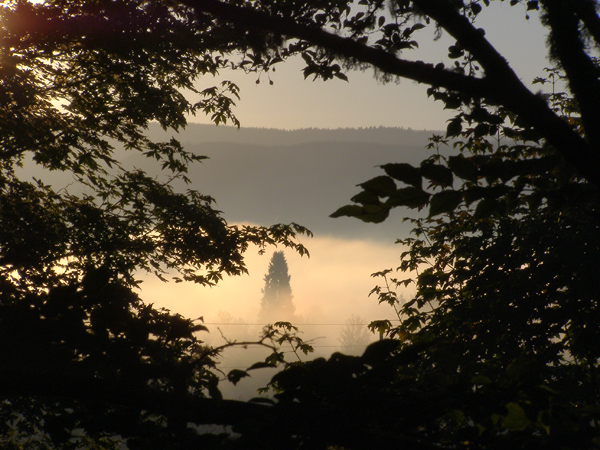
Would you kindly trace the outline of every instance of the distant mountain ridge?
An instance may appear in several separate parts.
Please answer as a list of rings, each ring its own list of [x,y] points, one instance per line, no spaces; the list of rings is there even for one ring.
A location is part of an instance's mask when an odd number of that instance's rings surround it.
[[[152,124],[149,128],[147,134],[151,139],[162,140],[175,137],[184,145],[215,142],[254,145],[294,145],[321,142],[341,142],[368,143],[384,145],[401,145],[405,146],[424,145],[432,135],[442,133],[441,131],[420,130],[386,127],[352,128],[325,129],[311,128],[292,130],[286,130],[270,128],[238,128],[231,126],[218,126],[207,124],[190,123],[179,134],[172,131],[165,131],[157,124]]]
[[[399,128],[321,129],[303,129],[290,131],[262,128],[240,128],[222,126],[191,124],[180,133],[164,132],[157,124],[149,128],[148,137],[155,140],[165,140],[175,136],[184,146],[185,150],[208,157],[204,162],[190,168],[191,187],[214,197],[228,221],[245,221],[266,225],[281,222],[298,222],[308,227],[318,235],[328,235],[345,238],[385,240],[389,242],[408,232],[410,224],[402,222],[402,211],[394,211],[388,220],[381,224],[367,224],[351,218],[332,219],[328,216],[338,208],[350,202],[350,198],[361,190],[356,185],[384,172],[376,166],[391,162],[406,162],[417,165],[432,152],[424,148],[434,131],[418,131]],[[152,162],[139,155],[132,154],[129,161],[132,166],[143,168],[152,173],[158,173]]]

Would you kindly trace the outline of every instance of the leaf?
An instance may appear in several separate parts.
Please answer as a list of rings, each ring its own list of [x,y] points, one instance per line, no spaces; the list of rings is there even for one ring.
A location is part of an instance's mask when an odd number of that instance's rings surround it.
[[[466,180],[473,181],[477,181],[477,175],[478,171],[477,167],[470,159],[466,158],[462,155],[458,155],[456,156],[450,156],[448,159],[448,166],[453,173],[459,177]]]
[[[486,385],[491,384],[491,381],[489,377],[482,375],[475,375],[471,380],[472,384],[477,385]]]
[[[413,186],[417,188],[421,188],[422,184],[422,177],[419,169],[407,163],[389,163],[381,166],[388,175],[397,180],[409,185]]]
[[[375,333],[376,332],[382,335],[393,327],[389,320],[376,320],[369,323],[368,327],[371,331]]]
[[[272,362],[257,362],[253,364],[247,369],[247,371],[265,368],[272,368],[278,366]]]
[[[481,123],[477,125],[473,131],[473,134],[475,138],[479,138],[488,135],[490,132],[491,127],[487,124]]]
[[[243,378],[251,376],[247,373],[247,371],[236,369],[232,369],[227,375],[227,377],[228,381],[229,381],[235,385]]]
[[[358,185],[360,187],[367,191],[371,192],[381,197],[386,197],[390,195],[395,191],[397,187],[393,179],[387,176],[381,175],[367,181]]]
[[[377,223],[383,222],[389,216],[389,205],[385,204],[377,205],[366,205],[362,206],[354,205],[347,205],[340,208],[329,216],[333,218],[336,218],[344,216],[356,218],[364,222]]]
[[[486,188],[479,186],[474,187],[470,188],[463,191],[463,197],[466,204],[468,206],[474,202],[479,200],[483,198],[486,194]]]
[[[390,207],[405,206],[411,208],[421,208],[426,205],[430,198],[430,194],[418,188],[410,186],[405,188],[399,189],[389,197],[385,204]]]
[[[362,214],[363,210],[362,206],[354,205],[345,205],[334,212],[328,217],[335,218],[344,216],[351,217],[357,217]]]
[[[465,416],[463,411],[454,409],[456,410],[454,410],[450,411],[447,415],[449,418],[453,420],[455,424],[459,425],[463,424],[465,420]]]
[[[475,15],[479,14],[482,10],[482,6],[477,3],[471,2],[470,6],[471,10],[473,13]]]
[[[529,426],[531,422],[527,417],[525,412],[522,407],[518,403],[510,402],[505,405],[508,412],[508,414],[503,417],[503,423],[507,430],[512,431],[519,431],[523,430]]]
[[[506,368],[506,373],[510,380],[516,380],[520,379],[527,370],[529,366],[530,362],[530,355],[522,354],[510,362]]]
[[[464,55],[464,51],[460,46],[456,45],[451,45],[448,49],[448,57],[451,59],[456,59]]]
[[[462,193],[458,191],[446,190],[433,195],[430,202],[429,217],[433,217],[440,214],[452,212],[460,205],[463,199],[462,197]]]
[[[486,160],[480,167],[480,172],[485,178],[489,185],[491,184],[499,179],[503,177],[506,169],[506,162],[501,159],[497,157],[493,157]]]
[[[422,176],[432,181],[433,183],[438,185],[451,187],[453,183],[453,175],[451,170],[444,166],[438,164],[434,164],[428,161],[421,164],[420,171]]]
[[[363,191],[358,194],[352,197],[351,201],[365,205],[377,205],[381,203],[378,196],[371,192]]]
[[[490,217],[499,210],[499,202],[495,199],[487,198],[489,199],[482,199],[478,204],[475,210],[474,217],[476,219],[481,219]]]
[[[386,205],[377,206],[379,205],[365,205],[363,208],[363,214],[357,217],[364,222],[371,223],[380,223],[384,221],[388,217],[389,213],[389,207]]]
[[[462,119],[460,118],[456,118],[452,120],[451,120],[447,126],[446,135],[446,137],[452,137],[460,135],[462,131]]]

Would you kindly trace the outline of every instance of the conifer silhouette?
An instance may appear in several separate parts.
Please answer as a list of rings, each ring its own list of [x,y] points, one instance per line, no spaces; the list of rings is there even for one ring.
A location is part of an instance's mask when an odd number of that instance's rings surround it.
[[[259,314],[259,321],[262,323],[273,323],[277,321],[293,321],[295,316],[295,307],[292,301],[293,297],[290,284],[290,277],[287,263],[283,251],[276,251],[272,256],[267,273],[264,278],[265,284],[262,290],[263,296],[261,302],[261,308]]]

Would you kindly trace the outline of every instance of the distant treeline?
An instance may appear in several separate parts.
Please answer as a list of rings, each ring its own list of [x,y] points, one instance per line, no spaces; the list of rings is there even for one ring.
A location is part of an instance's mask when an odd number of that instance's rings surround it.
[[[170,131],[165,133],[156,123],[148,131],[148,137],[161,140],[174,136],[184,144],[192,144],[213,142],[264,145],[292,145],[321,142],[345,142],[408,146],[415,145],[421,146],[426,144],[429,137],[434,134],[440,134],[442,131],[420,130],[386,127],[348,128],[328,129],[310,128],[294,130],[285,130],[270,128],[239,128],[228,126],[220,126],[201,124],[190,124],[178,135]]]

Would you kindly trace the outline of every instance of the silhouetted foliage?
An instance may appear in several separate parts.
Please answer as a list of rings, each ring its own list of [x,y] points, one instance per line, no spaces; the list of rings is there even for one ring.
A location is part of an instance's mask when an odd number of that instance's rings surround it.
[[[411,237],[398,240],[405,248],[398,271],[407,273],[408,278],[395,276],[393,269],[376,273],[386,282],[373,290],[382,301],[395,307],[402,322],[396,327],[382,320],[372,324],[400,342],[400,354],[413,352],[416,357],[395,370],[408,374],[420,389],[435,393],[436,414],[429,412],[418,421],[418,429],[407,430],[413,437],[453,447],[504,448],[597,448],[599,444],[600,393],[597,375],[600,364],[597,322],[600,318],[600,301],[595,284],[600,262],[600,201],[597,189],[562,159],[555,149],[516,125],[505,111],[482,104],[473,109],[461,108],[459,117],[467,123],[452,143],[440,136],[434,136],[429,147],[435,150],[451,144],[457,153],[446,157],[437,152],[417,166],[397,162],[381,166],[386,173],[360,185],[364,189],[353,201],[392,208],[399,206],[428,211],[428,216],[408,219],[415,225]],[[564,93],[554,91],[548,102],[576,129],[581,130],[580,117],[573,100]],[[394,288],[415,285],[415,298],[401,305]],[[550,70],[547,77],[535,81],[543,83],[557,81],[560,71]]]
[[[126,440],[129,448],[187,448],[214,443],[216,438],[201,434],[186,424],[236,422],[240,416],[215,412],[237,403],[214,403],[222,399],[216,383],[225,376],[214,367],[219,350],[202,345],[201,333],[206,331],[201,319],[191,320],[144,303],[137,294],[140,272],[151,272],[160,278],[214,285],[224,276],[246,273],[243,256],[251,244],[261,251],[270,244],[281,244],[305,252],[294,236],[307,230],[294,224],[263,227],[229,225],[213,207],[213,198],[190,189],[179,192],[172,186],[176,180],[186,182],[189,167],[204,158],[185,151],[177,141],[152,142],[143,134],[152,120],[166,129],[178,129],[186,124],[186,114],[205,111],[218,123],[233,119],[224,92],[237,93],[232,83],[201,93],[204,100],[193,104],[182,93],[195,90],[194,79],[214,72],[220,64],[215,54],[223,42],[199,42],[193,26],[194,14],[189,9],[160,2],[54,2],[35,5],[24,2],[5,2],[0,10],[0,301],[0,442],[3,448],[75,448],[113,445],[112,439]],[[163,171],[159,178],[123,166],[120,146],[156,161]],[[284,361],[276,348],[293,337],[293,330],[275,326],[265,330],[259,340],[274,351],[273,366]],[[58,172],[65,174],[65,184],[53,187],[45,178]],[[43,174],[39,180],[27,175],[32,166]]]
[[[599,448],[598,336],[598,187],[600,183],[600,83],[593,53],[600,43],[598,1],[509,1],[539,15],[548,35],[549,53],[561,70],[569,95],[536,95],[525,86],[475,23],[490,0],[362,0],[357,4],[344,0],[279,1],[197,0],[49,1],[39,4],[16,1],[4,2],[1,12],[0,121],[0,349],[0,424],[5,445],[66,448],[94,442],[111,447],[110,437],[122,436],[131,448],[188,448],[226,445],[241,448],[323,448],[336,445],[354,449],[401,445],[405,448]],[[417,218],[400,269],[419,271],[415,279],[395,281],[416,284],[416,297],[401,307],[402,324],[388,329],[391,339],[371,344],[360,358],[336,354],[329,359],[293,365],[273,379],[275,405],[221,401],[214,369],[214,349],[207,349],[196,335],[204,325],[142,303],[135,292],[137,269],[211,286],[224,275],[245,272],[242,255],[250,244],[282,243],[306,251],[293,240],[300,226],[236,227],[228,225],[212,207],[213,199],[194,191],[176,192],[170,182],[185,179],[188,165],[203,158],[186,152],[176,140],[156,144],[143,135],[151,120],[173,130],[185,125],[187,113],[205,112],[217,123],[237,122],[231,110],[239,90],[230,81],[198,90],[194,81],[228,66],[262,74],[294,54],[305,60],[304,76],[345,79],[344,67],[374,67],[385,81],[400,76],[430,85],[429,95],[458,113],[448,124],[446,137],[458,140],[454,156],[434,155],[418,166],[395,162],[383,166],[385,174],[363,183],[354,203],[334,213],[381,223],[393,208],[401,206],[430,212]],[[448,50],[451,66],[404,57],[418,47],[417,36],[428,26],[457,40]],[[70,173],[86,194],[23,179],[20,165],[30,161],[47,169]],[[167,175],[161,180],[122,167],[114,150],[116,142],[159,162]],[[292,324],[280,323],[266,329],[262,342],[273,347],[274,355],[252,369],[282,362],[278,345],[290,341],[294,350],[309,351],[295,336]],[[235,442],[199,433],[187,423],[233,424],[242,437]],[[232,371],[228,377],[234,383],[248,372]],[[394,293],[379,291],[384,301],[394,303]],[[191,91],[201,99],[194,104],[183,94]],[[445,145],[444,138],[436,137],[432,145]]]
[[[264,323],[273,323],[279,321],[293,321],[295,314],[295,308],[291,288],[287,262],[282,251],[274,252],[269,264],[268,271],[264,278],[265,284],[262,292],[261,307],[259,313],[259,322]]]

